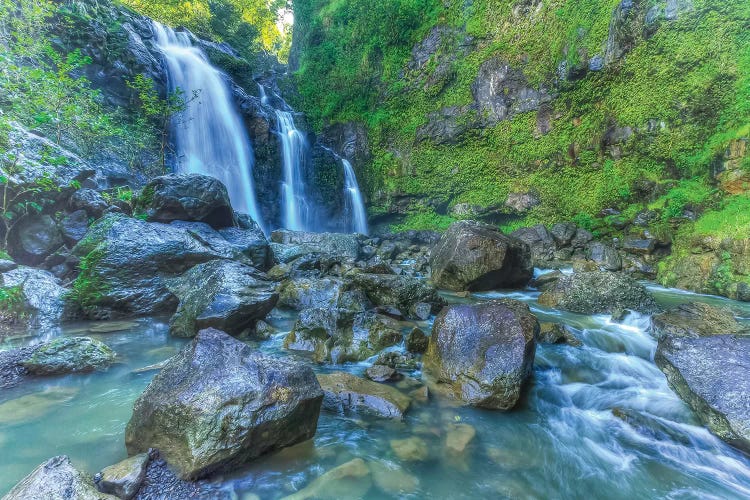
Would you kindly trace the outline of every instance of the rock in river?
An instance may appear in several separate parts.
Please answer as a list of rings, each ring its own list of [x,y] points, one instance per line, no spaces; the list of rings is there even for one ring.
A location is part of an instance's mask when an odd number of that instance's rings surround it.
[[[393,387],[371,381],[343,372],[336,372],[331,374],[318,375],[318,379],[325,394],[323,405],[326,410],[339,414],[351,412],[356,413],[360,412],[386,418],[403,418],[411,403],[410,398]]]
[[[438,311],[444,302],[438,294],[436,289],[419,278],[399,275],[371,274],[361,273],[354,276],[354,284],[365,292],[368,298],[374,305],[383,307],[392,306],[413,318],[417,318],[417,307],[422,308],[422,304],[429,304],[433,313]]]
[[[170,333],[179,337],[193,337],[198,331],[209,327],[218,329],[235,336],[253,331],[258,320],[264,319],[275,305],[278,299],[274,284],[266,280],[264,274],[251,267],[232,261],[216,260],[198,265],[170,283],[168,288],[181,300],[176,312],[170,321]]]
[[[247,345],[218,330],[208,329],[200,332],[188,346],[172,359],[152,381],[135,403],[132,416],[126,428],[126,445],[129,453],[136,454],[156,447],[182,479],[195,479],[239,466],[265,453],[309,439],[315,434],[323,394],[312,370],[304,364],[263,356]]]
[[[529,282],[533,274],[530,250],[527,244],[515,238],[505,235],[492,226],[474,221],[459,221],[449,227],[431,253],[432,281],[436,286],[457,291],[469,290],[477,291],[524,286]]]
[[[114,495],[123,500],[129,500],[135,496],[144,481],[148,464],[150,459],[148,453],[142,453],[137,455],[130,457],[116,464],[105,468],[96,477],[97,488],[102,492]]]
[[[32,355],[21,363],[32,375],[57,375],[71,373],[89,372],[106,367],[114,361],[115,353],[107,346],[101,342],[88,337],[62,337],[46,343],[35,349]]]
[[[731,311],[698,302],[692,302],[681,305],[652,317],[652,325],[655,331],[662,335],[694,338],[715,335],[738,334],[746,329],[737,321]]]
[[[621,273],[601,271],[588,271],[560,277],[552,287],[542,293],[538,300],[540,304],[582,314],[597,314],[612,313],[624,310],[631,310],[643,313],[652,313],[658,311],[658,307],[653,297],[644,286],[631,277]]]
[[[347,498],[362,498],[372,486],[372,480],[370,470],[362,458],[356,458],[328,471],[316,479],[308,486],[294,494],[287,496],[282,500],[332,499]]]
[[[427,375],[439,383],[447,384],[454,396],[471,405],[493,409],[507,410],[515,406],[520,396],[523,383],[531,375],[536,347],[535,339],[539,330],[539,323],[526,304],[507,299],[471,305],[452,305],[444,308],[435,320],[428,348],[423,359],[423,369]]]
[[[750,368],[750,337],[738,337],[731,334],[697,338],[665,337],[660,340],[655,357],[655,362],[665,374],[670,386],[696,413],[705,425],[719,437],[730,444],[750,453],[750,379],[747,375]]]
[[[116,500],[117,497],[102,493],[97,490],[92,481],[87,475],[74,468],[67,456],[57,456],[38,466],[32,473],[22,480],[5,496],[2,500],[29,500],[33,499],[46,500]]]

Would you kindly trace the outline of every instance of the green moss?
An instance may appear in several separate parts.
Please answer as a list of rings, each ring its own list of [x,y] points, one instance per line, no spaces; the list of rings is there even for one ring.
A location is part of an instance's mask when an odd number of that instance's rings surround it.
[[[420,212],[407,216],[401,224],[391,225],[391,231],[398,232],[412,230],[437,230],[442,231],[448,228],[456,219],[451,217],[437,214],[433,212]]]
[[[108,290],[108,286],[96,272],[96,266],[105,257],[105,250],[100,246],[83,257],[80,262],[79,267],[80,272],[72,284],[72,289],[69,295],[69,299],[80,306],[85,310],[96,305]]]

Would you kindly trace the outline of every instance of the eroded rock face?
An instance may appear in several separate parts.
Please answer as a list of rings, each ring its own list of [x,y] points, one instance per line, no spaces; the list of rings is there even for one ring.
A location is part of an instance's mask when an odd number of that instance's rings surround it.
[[[318,379],[325,394],[323,406],[327,411],[340,414],[353,413],[363,413],[386,418],[402,419],[411,404],[410,398],[393,387],[364,379],[344,372],[337,372],[330,374],[318,375]]]
[[[265,318],[276,303],[278,299],[274,284],[266,280],[264,274],[254,269],[234,261],[216,260],[198,265],[170,283],[169,288],[181,300],[176,312],[170,321],[170,334],[181,337],[192,337],[200,330],[207,328],[216,328],[235,336],[253,332],[257,321]]]
[[[423,371],[436,382],[446,384],[455,397],[471,405],[492,409],[507,410],[516,405],[521,393],[522,385],[531,374],[536,346],[535,339],[539,331],[539,323],[525,304],[510,299],[471,305],[454,305],[444,308],[435,320],[428,348],[423,359]]]
[[[431,255],[432,281],[436,286],[458,291],[467,290],[477,291],[522,286],[528,283],[533,274],[530,251],[528,245],[514,238],[505,235],[491,226],[473,221],[460,221],[451,225],[433,250]]]
[[[643,285],[625,274],[601,271],[588,271],[562,276],[547,290],[543,292],[538,299],[540,304],[582,314],[601,314],[627,310],[631,310],[643,313],[652,313],[658,311],[658,307],[653,297]]]
[[[661,335],[676,337],[688,337],[693,338],[717,335],[737,334],[746,330],[735,318],[731,311],[711,306],[704,303],[694,302],[680,305],[667,311],[653,316],[651,320],[654,330]]]
[[[129,454],[142,453],[153,447],[159,449],[162,455],[183,479],[194,479],[239,466],[265,453],[309,439],[315,434],[323,394],[312,370],[299,363],[260,355],[247,345],[218,330],[208,329],[199,332],[193,342],[171,360],[153,380],[135,403],[132,416],[126,428],[126,444]]]
[[[29,475],[18,483],[3,499],[8,500],[52,499],[57,500],[116,500],[117,497],[102,493],[97,490],[92,481],[87,475],[74,468],[67,456],[57,456],[40,465]]]
[[[750,392],[750,382],[747,376],[747,368],[750,364],[750,338],[730,335],[719,335],[710,337],[694,338],[664,337],[659,343],[654,361],[665,374],[671,388],[690,406],[709,429],[726,442],[747,452],[750,452],[750,400],[747,396]]]
[[[142,207],[150,221],[168,223],[175,220],[204,222],[215,228],[231,227],[236,223],[234,214],[226,187],[218,180],[209,176],[198,174],[168,174],[154,179],[145,186],[141,198]]]

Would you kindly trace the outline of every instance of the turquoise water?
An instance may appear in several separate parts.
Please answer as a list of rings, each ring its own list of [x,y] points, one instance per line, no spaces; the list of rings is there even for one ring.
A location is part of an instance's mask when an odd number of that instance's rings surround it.
[[[280,498],[302,488],[331,468],[356,457],[399,471],[388,475],[393,481],[408,478],[409,493],[387,493],[379,482],[364,493],[366,498],[671,498],[744,498],[750,496],[750,460],[710,434],[669,388],[664,377],[651,360],[657,344],[648,332],[648,317],[633,314],[618,324],[603,316],[579,316],[537,306],[535,291],[478,294],[470,301],[502,296],[527,301],[541,321],[563,322],[572,327],[584,346],[539,345],[533,380],[519,408],[507,414],[452,406],[449,402],[434,400],[413,406],[404,422],[322,415],[315,440],[258,460],[244,470],[214,480],[216,486],[237,498]],[[143,320],[124,331],[94,335],[118,351],[121,363],[103,373],[30,382],[0,395],[0,495],[48,457],[67,453],[79,467],[92,473],[125,457],[123,434],[133,403],[155,372],[135,374],[131,371],[169,358],[185,341],[169,338],[163,320]],[[702,301],[733,308],[741,318],[750,318],[750,305],[727,300],[652,287],[659,301],[666,306],[689,301]],[[417,436],[429,450],[425,461],[403,461],[392,451],[390,440]],[[269,321],[281,332],[257,347],[263,351],[286,356],[281,343],[294,318],[275,311]],[[459,424],[469,424],[477,433],[461,455],[447,452],[446,435]],[[72,325],[59,334],[83,334],[90,325]],[[356,498],[369,480],[359,480],[347,491]],[[337,367],[361,375],[367,362]],[[615,416],[612,412],[628,415],[634,426]],[[14,344],[24,344],[30,339],[18,339]]]

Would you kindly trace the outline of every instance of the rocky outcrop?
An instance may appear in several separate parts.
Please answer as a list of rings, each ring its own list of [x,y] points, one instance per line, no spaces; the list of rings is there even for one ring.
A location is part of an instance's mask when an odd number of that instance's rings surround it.
[[[347,258],[355,261],[359,255],[359,243],[356,236],[352,234],[334,233],[317,233],[297,231],[278,230],[271,233],[271,242],[287,245],[299,245],[309,249],[308,251],[322,254],[326,256]]]
[[[160,371],[135,403],[132,416],[126,428],[126,444],[129,454],[142,453],[153,447],[159,449],[162,455],[183,479],[194,479],[239,466],[265,453],[309,439],[315,434],[323,393],[310,368],[297,362],[263,356],[250,347],[217,330],[210,329],[199,332],[195,339]]]
[[[12,307],[16,309],[12,324],[5,324],[5,326],[16,327],[27,327],[43,332],[56,327],[63,318],[65,311],[65,295],[67,290],[60,285],[60,281],[48,271],[24,267],[18,267],[0,275],[0,282],[5,289],[18,287],[20,291],[20,302]],[[13,314],[13,311],[6,311]]]
[[[217,229],[235,225],[235,217],[226,187],[216,178],[198,174],[171,174],[153,179],[144,188],[139,200],[138,209],[145,213],[149,221],[168,223],[176,220],[202,222],[206,223]]]
[[[532,371],[536,346],[535,339],[539,332],[539,323],[525,304],[511,300],[502,300],[472,305],[454,305],[446,307],[435,320],[428,348],[423,360],[423,371],[437,383],[447,385],[452,395],[470,405],[492,409],[507,410],[514,407],[520,397],[522,386]]]
[[[318,375],[318,379],[325,394],[323,404],[325,410],[338,414],[363,413],[385,418],[392,418],[399,419],[403,418],[411,403],[410,398],[393,387],[364,379],[344,372],[334,372],[336,373]]]
[[[180,301],[176,312],[170,321],[170,334],[181,337],[192,337],[200,330],[207,328],[215,328],[235,336],[248,335],[254,332],[256,322],[265,318],[275,305],[278,299],[274,284],[267,280],[264,274],[248,266],[233,261],[215,260],[194,267],[180,277],[171,281],[168,286]]]
[[[700,302],[691,302],[683,304],[659,314],[654,315],[651,319],[652,327],[658,334],[663,336],[696,338],[717,335],[725,335],[738,334],[748,329],[737,321],[730,310],[716,307]]]
[[[644,286],[632,278],[622,273],[600,271],[576,272],[575,274],[560,277],[553,286],[542,293],[538,300],[540,304],[582,314],[599,314],[620,312],[626,310],[631,310],[643,313],[652,313],[658,311],[658,307],[653,297]]]
[[[747,397],[750,387],[747,376],[747,368],[750,364],[750,338],[727,335],[718,335],[709,337],[693,338],[664,337],[659,343],[654,361],[665,374],[671,388],[686,402],[709,429],[726,442],[750,453],[750,402]]]
[[[533,272],[529,247],[520,240],[504,235],[492,226],[472,221],[460,221],[451,225],[434,248],[431,255],[432,281],[436,286],[458,291],[467,290],[477,291],[524,286],[531,279]]]
[[[30,474],[18,483],[3,499],[8,500],[28,500],[33,499],[66,500],[114,500],[118,498],[98,491],[88,476],[74,468],[67,456],[57,456],[40,465]]]

